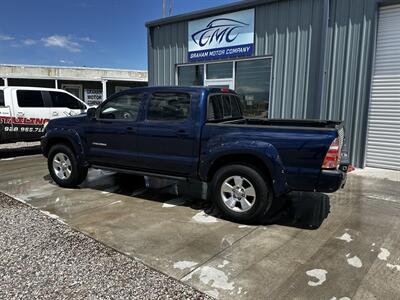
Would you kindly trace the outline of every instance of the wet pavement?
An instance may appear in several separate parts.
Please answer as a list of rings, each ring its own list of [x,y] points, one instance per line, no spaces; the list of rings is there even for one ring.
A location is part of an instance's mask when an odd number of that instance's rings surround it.
[[[272,220],[265,220],[264,225],[250,226],[225,221],[216,214],[208,202],[187,197],[168,194],[166,189],[143,189],[143,182],[135,177],[117,175],[110,172],[91,170],[89,176],[80,189],[62,189],[55,185],[49,177],[45,159],[38,155],[0,160],[0,190],[43,211],[107,245],[140,261],[155,269],[182,281],[212,296],[222,299],[339,299],[345,297],[353,299],[400,299],[400,176],[392,180],[350,175],[345,190],[329,195],[317,193],[292,193],[280,199],[286,203],[285,209]]]

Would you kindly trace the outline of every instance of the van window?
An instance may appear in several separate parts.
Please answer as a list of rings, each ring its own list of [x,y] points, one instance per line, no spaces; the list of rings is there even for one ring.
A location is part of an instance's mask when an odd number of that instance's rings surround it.
[[[44,107],[44,104],[41,91],[25,90],[18,90],[17,92],[17,96],[18,106],[21,107]]]
[[[65,107],[71,109],[86,109],[86,106],[75,98],[68,94],[61,92],[57,92],[49,91],[52,103],[52,107]]]
[[[185,93],[159,92],[161,93],[153,93],[149,100],[147,116],[147,120],[182,120],[187,118],[189,114],[190,108],[190,95]]]
[[[2,90],[0,90],[0,107],[4,107],[5,105],[4,95],[4,91]]]

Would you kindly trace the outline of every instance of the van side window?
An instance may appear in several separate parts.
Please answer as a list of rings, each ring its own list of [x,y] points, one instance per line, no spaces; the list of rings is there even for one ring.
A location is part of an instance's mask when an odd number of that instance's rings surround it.
[[[181,120],[185,119],[189,116],[190,106],[190,94],[180,93],[161,92],[159,93],[153,93],[149,99],[147,118],[149,120]]]
[[[17,92],[17,96],[18,106],[21,107],[44,107],[44,102],[43,100],[41,91],[27,90],[18,90]]]
[[[65,107],[71,109],[86,109],[85,105],[80,102],[76,99],[70,95],[62,92],[57,92],[49,91],[50,95],[52,104],[52,107]]]
[[[2,90],[0,90],[0,107],[4,107],[5,105],[4,95],[4,91]]]

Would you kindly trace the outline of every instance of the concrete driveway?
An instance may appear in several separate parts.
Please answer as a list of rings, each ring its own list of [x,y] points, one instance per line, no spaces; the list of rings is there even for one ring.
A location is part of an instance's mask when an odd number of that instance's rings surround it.
[[[88,179],[80,189],[62,189],[52,183],[48,174],[45,159],[39,155],[30,156],[4,159],[0,161],[0,191],[27,203],[55,217],[101,242],[154,268],[186,283],[212,296],[222,299],[341,299],[396,299],[400,298],[400,193],[399,176],[394,181],[351,175],[345,189],[329,196],[316,193],[294,193],[287,196],[288,206],[273,225],[246,226],[226,221],[213,214],[209,203],[187,197],[170,195],[163,190],[144,190],[139,183],[111,173],[91,170]]]

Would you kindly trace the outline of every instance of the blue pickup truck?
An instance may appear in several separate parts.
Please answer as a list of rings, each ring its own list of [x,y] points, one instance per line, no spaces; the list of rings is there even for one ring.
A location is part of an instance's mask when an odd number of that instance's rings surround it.
[[[348,162],[343,153],[344,131],[342,122],[309,120],[285,120],[242,117],[241,100],[234,91],[223,88],[189,87],[146,87],[132,89],[113,95],[98,107],[89,109],[86,114],[52,120],[48,124],[41,142],[44,155],[48,158],[48,169],[54,181],[62,187],[74,187],[84,182],[89,167],[127,173],[206,183],[209,196],[226,217],[234,221],[249,222],[258,220],[266,215],[276,197],[293,190],[308,191],[333,192],[344,186]]]

